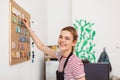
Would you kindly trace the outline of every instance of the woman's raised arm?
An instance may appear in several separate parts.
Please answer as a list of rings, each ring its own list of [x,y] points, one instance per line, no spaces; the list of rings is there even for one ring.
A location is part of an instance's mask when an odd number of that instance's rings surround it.
[[[44,44],[43,43],[32,30],[30,27],[29,22],[27,20],[23,19],[23,22],[31,37],[38,49],[39,49],[45,53],[53,57],[53,58],[57,58],[56,57],[55,51],[50,48]]]

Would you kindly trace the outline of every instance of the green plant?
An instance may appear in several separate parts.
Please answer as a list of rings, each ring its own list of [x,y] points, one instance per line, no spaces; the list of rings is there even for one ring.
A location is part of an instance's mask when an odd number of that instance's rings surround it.
[[[81,19],[82,20],[76,20],[74,24],[73,25],[76,30],[77,30],[79,37],[78,36],[78,41],[75,47],[76,53],[76,55],[80,58],[84,60],[87,60],[92,63],[96,61],[95,53],[94,46],[95,48],[94,38],[96,33],[92,28],[92,27],[94,24],[95,23],[91,23],[85,20]]]

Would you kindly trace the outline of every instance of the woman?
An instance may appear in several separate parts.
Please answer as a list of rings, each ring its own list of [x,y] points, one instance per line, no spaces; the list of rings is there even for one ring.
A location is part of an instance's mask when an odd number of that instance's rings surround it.
[[[30,28],[28,23],[24,18],[23,22],[35,44],[38,48],[39,49],[45,53],[55,58],[58,58],[59,64],[57,72],[56,70],[57,80],[85,80],[85,76],[83,63],[82,62],[74,53],[74,47],[77,41],[78,35],[76,31],[73,27],[69,26],[66,27],[61,30],[58,40],[59,49],[56,51],[55,51],[43,44],[39,38],[33,33],[31,28]]]

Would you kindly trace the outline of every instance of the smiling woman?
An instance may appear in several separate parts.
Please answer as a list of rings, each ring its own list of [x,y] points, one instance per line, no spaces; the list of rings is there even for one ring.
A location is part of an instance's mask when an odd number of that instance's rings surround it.
[[[45,53],[53,57],[53,58],[57,58],[59,62],[59,64],[58,69],[56,73],[57,77],[57,80],[71,80],[69,79],[76,80],[85,80],[85,76],[84,67],[82,62],[83,61],[79,59],[74,53],[74,47],[77,41],[78,34],[77,33],[74,27],[70,26],[67,26],[62,29],[59,36],[58,41],[59,49],[55,51],[50,48],[42,43],[42,41],[37,37],[35,33],[33,33],[31,27],[30,29],[29,24],[27,20],[23,20],[24,23],[27,30],[28,30],[31,37],[35,43],[35,44],[38,48],[39,49]]]
[[[69,53],[72,51],[70,50],[73,50],[75,45],[77,41],[77,37],[78,37],[76,30],[72,27],[70,26],[66,26],[68,27],[63,28],[60,33],[58,41],[59,47],[62,51],[66,52],[66,51],[70,51],[68,52],[66,53]],[[67,57],[69,55],[67,54],[63,54],[64,57]]]

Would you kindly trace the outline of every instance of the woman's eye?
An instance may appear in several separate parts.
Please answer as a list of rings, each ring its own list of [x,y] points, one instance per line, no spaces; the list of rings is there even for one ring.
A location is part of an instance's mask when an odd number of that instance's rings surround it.
[[[67,40],[70,40],[69,37],[64,38]]]
[[[62,36],[59,36],[59,38],[62,38]]]

